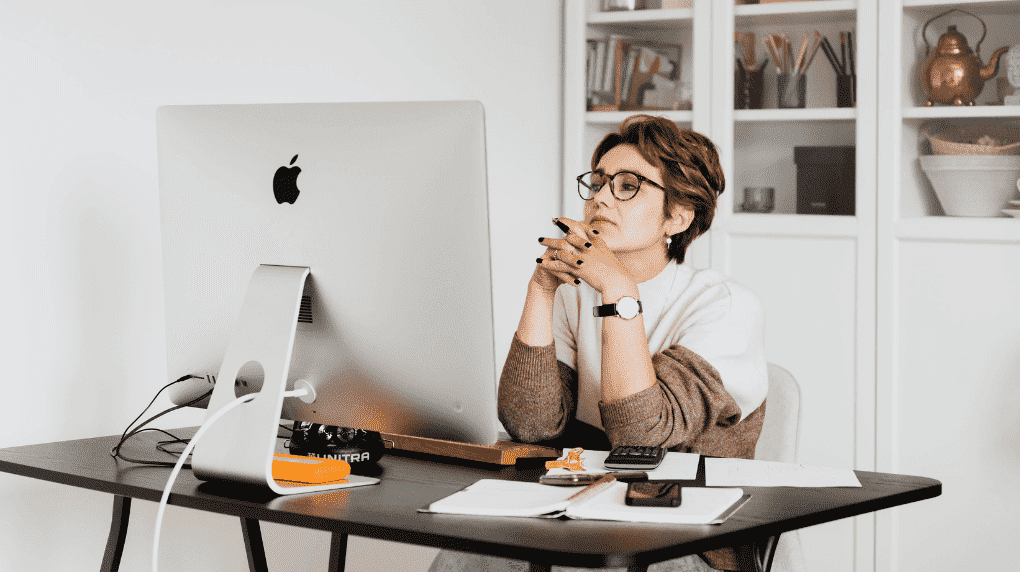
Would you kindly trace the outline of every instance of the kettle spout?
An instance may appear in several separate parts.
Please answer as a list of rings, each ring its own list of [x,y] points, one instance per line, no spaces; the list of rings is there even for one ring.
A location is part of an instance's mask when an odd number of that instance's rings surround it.
[[[1008,51],[1009,47],[1007,46],[1003,46],[994,52],[988,64],[984,66],[980,69],[980,77],[985,81],[995,77],[998,72],[998,65],[1000,56],[1004,53]]]

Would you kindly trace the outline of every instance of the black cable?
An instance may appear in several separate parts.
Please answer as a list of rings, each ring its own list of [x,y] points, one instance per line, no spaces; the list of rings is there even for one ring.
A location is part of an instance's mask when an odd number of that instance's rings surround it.
[[[212,390],[193,400],[181,405],[170,408],[148,419],[139,425],[133,431],[131,428],[146,412],[164,390],[173,385],[198,376],[191,375],[189,374],[181,377],[160,389],[149,404],[143,410],[128,426],[122,434],[121,438],[117,444],[111,449],[111,456],[122,459],[129,462],[160,466],[168,466],[172,467],[177,463],[173,463],[158,461],[151,461],[132,459],[124,456],[120,453],[120,449],[127,440],[141,432],[149,430],[154,430],[161,431],[177,439],[174,435],[158,429],[141,429],[146,425],[161,416],[178,409],[192,405],[202,400],[211,395]]]
[[[213,389],[186,403],[169,408],[147,419],[132,430],[131,428],[151,406],[162,392],[169,387],[192,378],[201,378],[190,374],[181,377],[160,389],[149,404],[143,410],[128,426],[122,434],[121,439],[111,450],[111,456],[130,462],[155,466],[174,467],[176,462],[157,461],[134,459],[125,456],[119,451],[126,441],[144,431],[158,431],[172,437],[172,440],[165,440],[157,442],[156,449],[170,455],[179,457],[180,452],[171,451],[165,448],[166,445],[177,444],[187,445],[191,440],[183,439],[161,429],[144,427],[156,419],[168,413],[197,403],[213,394]],[[281,424],[279,426],[293,433],[293,429]],[[190,463],[185,463],[182,468],[191,468]]]

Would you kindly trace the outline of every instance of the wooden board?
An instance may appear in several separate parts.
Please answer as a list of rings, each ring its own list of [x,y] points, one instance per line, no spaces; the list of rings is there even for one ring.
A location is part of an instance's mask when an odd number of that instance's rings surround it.
[[[557,458],[562,454],[559,449],[501,440],[491,445],[481,445],[404,435],[381,433],[382,438],[393,442],[393,448],[403,450],[502,465],[514,465],[519,458]]]

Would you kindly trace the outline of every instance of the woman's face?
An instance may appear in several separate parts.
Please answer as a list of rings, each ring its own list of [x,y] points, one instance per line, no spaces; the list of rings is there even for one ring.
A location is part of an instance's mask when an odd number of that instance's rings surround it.
[[[692,219],[693,211],[688,208],[679,207],[680,220],[670,220],[662,216],[666,193],[662,189],[643,182],[638,193],[631,199],[624,201],[617,200],[612,194],[607,183],[591,200],[585,201],[584,216],[585,222],[597,230],[609,249],[618,254],[641,251],[654,248],[661,252],[667,237],[685,230]],[[661,171],[646,161],[633,145],[621,144],[611,149],[600,158],[597,168],[610,177],[622,171],[628,171],[642,176],[665,187]]]

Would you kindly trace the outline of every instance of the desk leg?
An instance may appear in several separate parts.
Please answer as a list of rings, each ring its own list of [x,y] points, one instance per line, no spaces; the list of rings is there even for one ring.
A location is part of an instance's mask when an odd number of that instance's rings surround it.
[[[245,545],[249,568],[250,572],[268,572],[268,567],[265,555],[263,541],[261,533],[259,521],[255,519],[240,517],[244,541]]]
[[[348,533],[332,532],[331,545],[328,568],[328,572],[344,572],[345,568],[346,552],[348,540]]]
[[[769,537],[762,543],[756,543],[740,546],[737,551],[738,563],[742,572],[770,572],[779,538],[779,534]]]
[[[118,572],[128,528],[131,498],[115,494],[112,514],[111,527],[101,568],[101,572]]]

